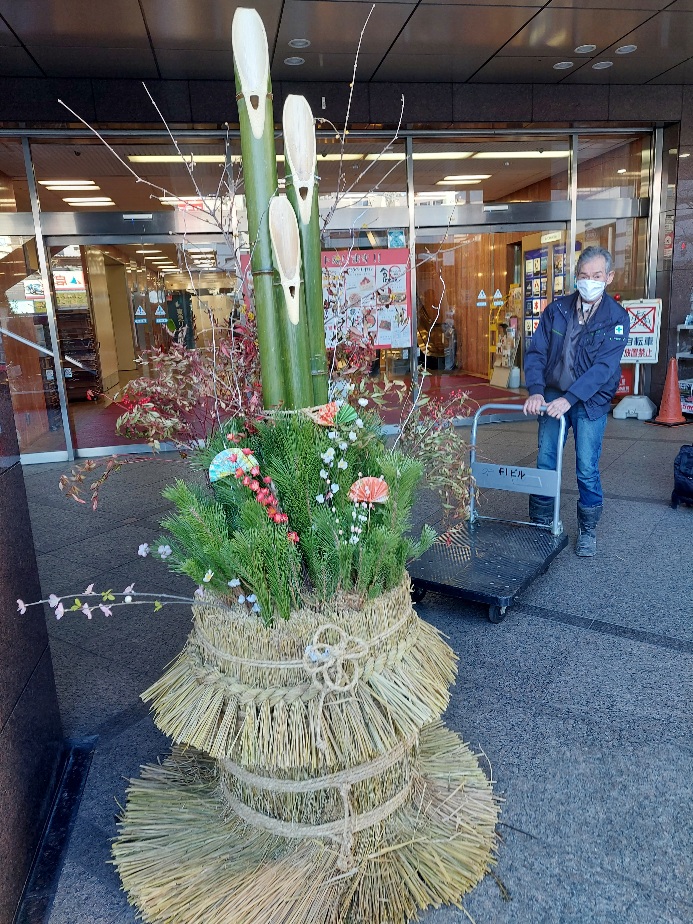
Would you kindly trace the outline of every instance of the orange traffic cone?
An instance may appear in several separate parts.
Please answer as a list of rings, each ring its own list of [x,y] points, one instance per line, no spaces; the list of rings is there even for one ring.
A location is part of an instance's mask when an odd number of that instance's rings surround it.
[[[681,412],[681,402],[676,359],[672,357],[669,363],[662,399],[658,416],[652,422],[656,424],[667,426],[675,426],[688,423]]]

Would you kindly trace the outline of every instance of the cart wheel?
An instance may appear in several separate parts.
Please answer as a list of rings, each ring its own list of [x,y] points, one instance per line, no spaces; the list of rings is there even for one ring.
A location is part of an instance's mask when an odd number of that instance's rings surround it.
[[[503,621],[506,615],[507,607],[496,605],[489,605],[488,618],[492,624],[497,624]]]
[[[413,582],[411,590],[411,599],[414,604],[420,603],[424,598],[427,592],[426,590],[419,585]]]

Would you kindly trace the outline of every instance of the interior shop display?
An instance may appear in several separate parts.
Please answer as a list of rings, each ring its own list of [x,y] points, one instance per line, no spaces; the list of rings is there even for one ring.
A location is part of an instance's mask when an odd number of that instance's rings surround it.
[[[68,399],[75,400],[87,400],[88,392],[102,392],[103,386],[97,338],[87,280],[82,261],[73,257],[62,258],[58,255],[52,259],[52,278],[54,290],[56,320]],[[65,361],[68,357],[76,362]]]
[[[676,357],[678,370],[678,376],[681,398],[681,407],[683,414],[693,415],[693,324],[677,325]]]

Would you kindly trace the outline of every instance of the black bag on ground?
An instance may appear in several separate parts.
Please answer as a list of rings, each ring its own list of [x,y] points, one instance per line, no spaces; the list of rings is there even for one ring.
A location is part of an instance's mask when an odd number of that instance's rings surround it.
[[[672,492],[671,503],[672,507],[676,508],[679,503],[693,504],[693,445],[683,445],[680,449],[674,462],[674,491]]]

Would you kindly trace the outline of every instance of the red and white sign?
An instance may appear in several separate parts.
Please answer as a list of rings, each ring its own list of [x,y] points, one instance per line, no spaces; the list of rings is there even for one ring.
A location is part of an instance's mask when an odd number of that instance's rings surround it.
[[[630,331],[627,344],[622,359],[622,363],[656,363],[658,359],[662,303],[660,299],[626,301],[621,303],[624,309],[628,311],[630,322]]]
[[[620,398],[634,393],[634,366],[623,366],[621,369],[621,376],[618,387],[615,394],[615,397]]]
[[[83,270],[71,270],[54,270],[53,273],[54,286],[56,291],[76,291],[85,289]]]

